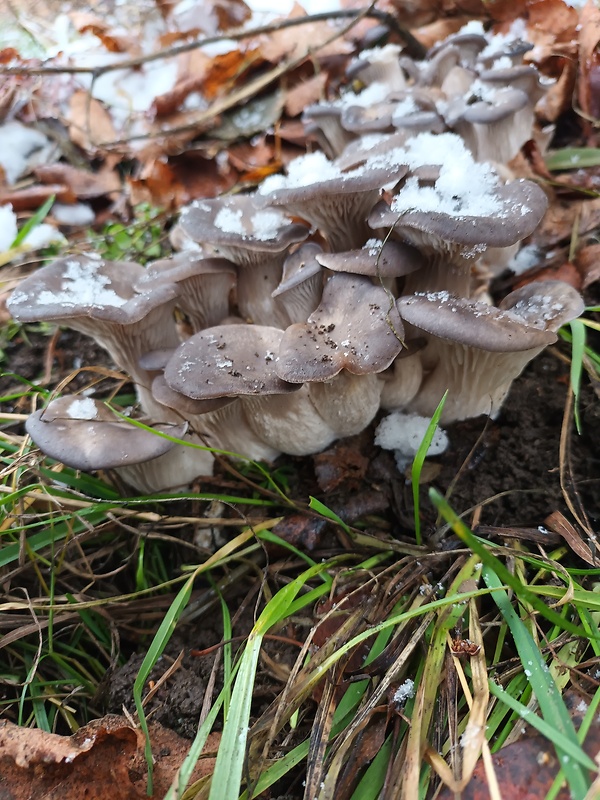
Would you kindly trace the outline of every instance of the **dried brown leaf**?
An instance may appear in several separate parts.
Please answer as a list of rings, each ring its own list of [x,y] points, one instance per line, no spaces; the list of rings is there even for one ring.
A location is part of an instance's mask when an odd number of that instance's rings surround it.
[[[294,117],[301,113],[308,105],[315,103],[323,98],[325,88],[328,78],[326,71],[321,71],[315,75],[301,82],[288,91],[285,103],[285,111],[290,117]]]
[[[560,535],[574,552],[584,561],[594,567],[600,566],[600,559],[594,556],[590,548],[583,540],[580,533],[577,530],[566,518],[560,511],[554,511],[548,516],[544,522],[545,526],[550,530]]]
[[[121,181],[116,172],[107,169],[97,172],[79,169],[63,162],[50,165],[45,165],[35,169],[34,174],[43,184],[60,183],[68,187],[77,198],[87,199],[103,196],[121,189]]]
[[[263,61],[263,55],[260,48],[251,48],[234,50],[214,57],[205,77],[202,88],[204,96],[208,99],[212,99],[219,95],[223,94],[229,89],[252,67],[256,66]]]
[[[582,287],[586,288],[596,281],[600,280],[600,244],[592,244],[584,246],[577,254],[575,260],[578,268],[582,276]]]
[[[600,121],[600,9],[592,0],[588,0],[581,12],[579,30],[579,56],[578,97],[579,106],[589,120]]]
[[[562,242],[570,240],[576,226],[580,236],[600,226],[600,198],[575,201],[556,200],[550,206],[544,218],[532,237],[532,242],[542,247],[550,247]]]
[[[67,116],[70,137],[73,143],[85,150],[95,152],[102,143],[111,142],[117,138],[110,114],[98,100],[89,97],[88,92],[84,90],[76,90],[71,97]]]
[[[63,184],[50,184],[48,185],[36,185],[21,189],[10,189],[0,190],[0,204],[11,204],[15,212],[22,211],[34,210],[40,207],[47,199],[53,195],[61,202],[70,203],[76,202],[77,198],[70,188]]]
[[[301,57],[307,51],[318,47],[332,37],[334,30],[326,21],[307,23],[299,26],[280,29],[265,37],[261,38],[261,52],[263,57],[272,63],[277,64],[284,60]],[[330,56],[350,54],[353,50],[352,45],[340,37],[329,44],[318,50],[317,56],[320,60]],[[288,18],[294,18],[306,16],[304,9],[296,3],[290,13]]]

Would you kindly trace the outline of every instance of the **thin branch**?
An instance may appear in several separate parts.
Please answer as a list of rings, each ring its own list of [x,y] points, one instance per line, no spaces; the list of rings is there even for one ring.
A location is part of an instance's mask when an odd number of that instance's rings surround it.
[[[391,14],[369,6],[361,9],[345,9],[292,18],[248,29],[228,31],[216,36],[206,37],[145,55],[95,67],[59,65],[34,67],[24,65],[0,67],[0,74],[13,75],[89,74],[97,77],[112,71],[135,68],[161,59],[172,58],[199,48],[225,40],[237,41],[298,26],[317,22],[353,18],[359,19],[365,17],[376,19],[385,24],[401,38],[409,56],[419,59],[423,58],[426,51],[422,44]]]

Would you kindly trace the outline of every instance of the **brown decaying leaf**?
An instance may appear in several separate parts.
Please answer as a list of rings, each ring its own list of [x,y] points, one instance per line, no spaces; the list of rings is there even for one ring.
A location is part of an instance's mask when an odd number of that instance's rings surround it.
[[[543,248],[550,248],[560,243],[569,241],[576,227],[580,238],[584,234],[600,226],[600,198],[570,201],[558,200],[552,202],[544,218],[531,238],[532,242]]]
[[[36,185],[21,189],[10,189],[0,190],[0,204],[11,204],[15,212],[38,209],[47,199],[53,195],[61,202],[70,203],[76,202],[77,197],[69,187],[61,183],[61,184]]]
[[[131,57],[141,55],[142,51],[139,42],[132,36],[128,36],[124,34],[111,31],[111,26],[102,18],[90,12],[80,12],[76,11],[71,13],[70,17],[73,24],[79,33],[83,33],[90,32],[98,38],[109,52],[120,53],[128,53]]]
[[[77,198],[88,199],[99,197],[121,190],[121,181],[117,173],[109,169],[104,169],[98,172],[94,172],[74,167],[66,163],[55,163],[57,164],[40,166],[34,170],[35,176],[44,184],[60,183],[68,187]]]
[[[600,567],[600,558],[593,555],[591,549],[583,540],[581,535],[578,531],[566,518],[560,511],[554,511],[548,516],[544,522],[545,526],[552,531],[559,534],[565,541],[568,545],[580,558],[593,567]]]
[[[588,1],[581,11],[579,31],[579,56],[578,97],[579,106],[589,121],[600,121],[600,8],[592,0]]]
[[[110,114],[97,99],[90,99],[86,90],[76,90],[71,97],[67,117],[69,125],[69,132],[72,142],[85,150],[95,152],[101,143],[114,141],[117,137]]]
[[[258,66],[264,60],[260,48],[254,47],[243,49],[233,50],[214,57],[211,64],[206,73],[202,87],[203,95],[209,100],[223,94],[229,89],[252,67]]]
[[[335,30],[326,22],[313,22],[294,27],[281,29],[261,38],[260,43],[260,50],[264,59],[274,64],[278,64],[287,59],[293,59],[331,39]],[[331,56],[351,54],[353,47],[349,42],[338,36],[334,41],[319,49],[316,55],[319,61]],[[304,9],[296,3],[287,17],[291,18],[306,16]]]
[[[538,735],[524,738],[503,748],[492,756],[492,760],[500,791],[501,797],[513,800],[538,800],[545,797],[549,790],[559,769],[559,764],[554,749],[546,738]],[[462,791],[460,800],[489,800],[490,794],[483,761],[480,760],[469,783]],[[588,702],[575,692],[571,691],[565,694],[564,698],[576,727],[580,726]],[[594,759],[600,746],[600,726],[592,724],[583,744],[583,750]],[[456,795],[445,787],[438,796],[438,800],[453,800]],[[569,800],[571,795],[566,784],[556,796],[557,800]]]
[[[237,172],[229,168],[222,172],[215,159],[205,159],[190,153],[185,156],[168,160],[157,158],[146,163],[139,177],[128,179],[130,191],[130,202],[134,205],[143,202],[148,202],[166,209],[177,209],[197,198],[214,197],[229,190],[238,180]]]
[[[323,71],[307,79],[302,81],[292,88],[288,90],[285,105],[285,111],[290,117],[294,117],[301,113],[308,105],[315,103],[323,98],[324,92],[328,79],[327,73]]]
[[[585,246],[577,253],[575,261],[578,268],[583,278],[582,287],[586,288],[596,281],[600,280],[600,244],[590,244]]]
[[[366,475],[369,464],[369,459],[360,453],[356,443],[336,443],[334,446],[325,451],[314,456],[315,473],[320,489],[328,494],[343,487],[348,491],[359,488]]]
[[[144,737],[141,731],[130,724],[124,717],[110,715],[85,725],[69,737],[17,726],[7,721],[0,722],[0,796],[16,800],[28,800],[42,797],[46,800],[79,800],[84,797],[88,800],[132,800],[146,798],[146,765],[144,757]],[[154,759],[154,792],[150,797],[162,799],[189,749],[189,741],[155,723],[150,724],[150,736]],[[214,759],[200,759],[193,781],[213,771]],[[211,734],[204,752],[211,753],[218,748],[219,734]]]
[[[514,282],[513,288],[517,289],[534,281],[549,280],[559,280],[569,284],[579,291],[582,287],[582,280],[580,272],[574,264],[569,261],[565,261],[560,264],[540,269],[535,268],[524,273],[520,279]]]

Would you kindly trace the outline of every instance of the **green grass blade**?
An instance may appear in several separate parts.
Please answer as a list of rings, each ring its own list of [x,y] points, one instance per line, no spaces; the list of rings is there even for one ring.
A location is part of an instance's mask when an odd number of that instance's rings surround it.
[[[489,684],[490,693],[518,714],[523,720],[556,745],[567,755],[586,769],[597,771],[596,765],[583,751],[578,742],[574,743],[560,732],[552,722],[547,722],[514,698],[494,681],[490,679]],[[585,797],[585,792],[578,797]]]
[[[584,168],[598,166],[600,165],[600,148],[583,148],[571,147],[558,150],[551,153],[546,156],[546,165],[550,171],[557,171],[578,168]]]
[[[53,204],[56,197],[55,195],[51,195],[27,222],[21,227],[16,236],[9,249],[17,248],[24,240],[28,234],[44,220]]]
[[[570,383],[574,396],[575,401],[574,406],[574,416],[577,432],[581,435],[581,425],[579,411],[579,393],[580,389],[584,355],[585,355],[586,332],[584,321],[577,319],[570,322],[570,326],[572,334],[572,349],[570,375]]]
[[[151,746],[148,728],[142,704],[142,692],[148,676],[162,653],[173,633],[178,619],[189,601],[195,577],[195,572],[181,588],[163,619],[155,636],[141,665],[133,687],[133,696],[141,727],[146,739],[145,754],[148,766],[148,791],[151,795],[153,791],[153,764]]]
[[[225,724],[212,779],[209,800],[235,800],[239,797],[246,749],[247,736],[254,682],[262,640],[262,636],[256,633],[250,635],[240,665],[234,686],[229,713]]]
[[[413,462],[411,472],[412,489],[414,510],[415,538],[418,545],[422,543],[420,519],[420,478],[424,462],[438,425],[448,393],[447,389],[432,416],[422,441],[418,449]]]
[[[334,512],[313,496],[310,497],[309,507],[320,514],[324,517],[333,521],[341,527],[346,533],[350,534],[351,531],[348,525]]]
[[[484,566],[482,576],[487,586],[494,590],[492,596],[510,630],[526,676],[536,697],[543,718],[552,728],[550,739],[553,743],[573,797],[584,797],[590,784],[589,778],[581,767],[584,760],[594,763],[581,751],[576,732],[565,704],[536,643],[527,628],[514,609],[498,577],[490,567]],[[556,735],[558,731],[571,745],[568,755],[557,741]],[[575,759],[573,752],[576,748],[579,752],[579,758]],[[529,722],[529,715],[524,718]]]
[[[524,584],[505,567],[500,560],[491,553],[487,546],[476,537],[454,511],[440,493],[432,487],[429,492],[430,498],[441,514],[459,537],[473,552],[477,554],[483,563],[494,571],[503,584],[513,589],[521,600],[531,605],[539,614],[558,627],[579,637],[588,638],[586,632],[581,628],[562,616],[544,603],[530,587]],[[600,631],[593,638],[600,638]]]

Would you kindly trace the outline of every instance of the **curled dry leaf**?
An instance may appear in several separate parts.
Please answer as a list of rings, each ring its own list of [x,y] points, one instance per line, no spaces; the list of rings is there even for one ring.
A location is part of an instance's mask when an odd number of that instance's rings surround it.
[[[350,54],[353,48],[351,44],[340,37],[321,48],[322,44],[333,38],[335,31],[327,21],[321,22],[311,22],[295,27],[283,28],[272,33],[267,37],[262,37],[260,47],[262,56],[273,64],[278,64],[284,60],[298,58],[316,48],[320,48],[315,55],[320,61],[325,57]],[[300,5],[295,4],[288,18],[306,17],[306,13]]]
[[[85,12],[75,12],[71,14],[71,19],[75,28],[81,33],[90,32],[98,38],[109,52],[122,53],[127,53],[133,56],[141,55],[141,49],[139,44],[134,37],[112,31],[110,26],[104,19],[91,13]]]
[[[512,800],[538,800],[546,796],[559,770],[560,765],[555,751],[544,736],[523,736],[520,740],[501,749],[491,757],[495,774],[499,784],[500,796]],[[483,761],[481,758],[469,783],[461,792],[461,800],[488,800],[491,795]],[[580,725],[588,705],[587,700],[573,690],[565,694],[564,699],[577,729]],[[600,726],[592,724],[583,745],[584,750],[592,759],[596,756],[600,742]],[[564,781],[563,786],[555,797],[559,800],[568,800],[572,796]],[[439,800],[452,800],[456,795],[446,786],[438,796]]]
[[[306,107],[318,101],[323,98],[326,84],[328,79],[327,73],[323,71],[299,83],[287,92],[287,96],[285,102],[285,110],[290,117],[294,117],[301,113]]]

